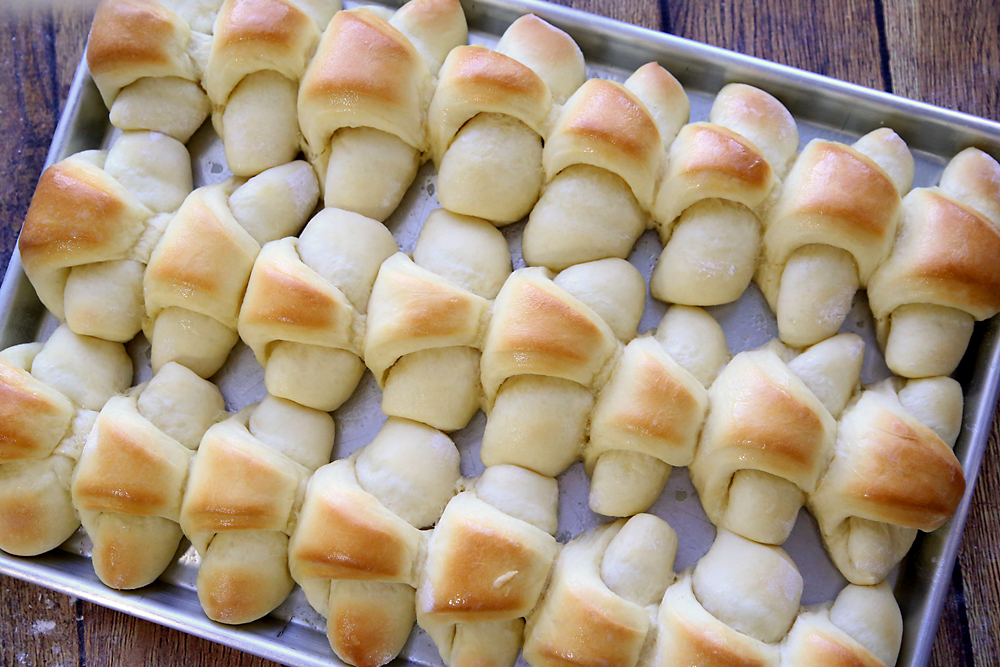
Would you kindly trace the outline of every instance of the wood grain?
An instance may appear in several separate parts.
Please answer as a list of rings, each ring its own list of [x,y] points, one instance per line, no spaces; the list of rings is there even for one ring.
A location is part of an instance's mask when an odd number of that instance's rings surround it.
[[[940,6],[921,0],[846,0],[836,3],[784,0],[558,0],[562,4],[873,87],[994,119],[1000,116],[1000,0],[964,0],[943,12]],[[0,19],[0,270],[6,265],[47,152],[89,25],[92,10],[76,5],[14,13],[5,2]],[[0,604],[11,621],[0,624],[0,665],[206,665],[264,666],[276,664],[10,578],[0,578]],[[931,664],[937,667],[985,667],[1000,664],[1000,494],[1000,446],[996,422],[984,461]]]

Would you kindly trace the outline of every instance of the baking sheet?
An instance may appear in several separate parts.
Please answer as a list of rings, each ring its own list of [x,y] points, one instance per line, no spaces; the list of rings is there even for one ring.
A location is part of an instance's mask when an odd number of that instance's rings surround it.
[[[691,121],[706,120],[715,93],[731,80],[754,84],[778,96],[797,118],[802,144],[819,137],[850,142],[879,125],[892,126],[910,145],[916,161],[915,187],[935,184],[949,157],[971,144],[1000,156],[1000,124],[952,112],[561,7],[530,1],[464,1],[472,42],[493,46],[506,26],[523,13],[533,12],[573,34],[587,57],[589,76],[623,81],[638,66],[657,59],[683,83],[691,100]],[[155,585],[133,592],[116,592],[101,585],[88,561],[89,542],[81,530],[58,551],[28,560],[0,553],[0,572],[295,666],[340,664],[327,644],[322,617],[312,611],[299,589],[268,618],[239,628],[209,622],[202,612],[195,591],[198,556],[185,540],[175,562]],[[893,576],[904,617],[904,644],[898,665],[916,667],[927,664],[956,555],[976,473],[984,451],[1000,382],[1000,333],[995,322],[978,324],[969,352],[956,374],[967,395],[963,427],[956,451],[971,482],[955,518],[933,534],[919,537],[912,553]],[[83,149],[108,146],[115,136],[99,94],[81,62],[49,154],[48,165]],[[650,511],[666,519],[680,535],[677,571],[694,564],[709,548],[714,535],[685,469],[675,469],[661,498]],[[57,323],[45,313],[23,273],[15,251],[0,291],[0,347],[47,337]],[[804,509],[785,548],[800,568],[805,582],[803,604],[831,600],[845,583],[824,552],[814,520]],[[755,285],[737,303],[707,309],[723,326],[732,353],[756,347],[777,335],[776,323]],[[386,419],[380,410],[380,393],[370,373],[366,373],[356,394],[335,413],[338,428],[334,456],[339,459],[370,441]],[[423,219],[436,207],[434,170],[429,163],[422,168],[399,209],[386,223],[403,250],[412,250]],[[242,342],[215,378],[231,411],[264,398],[263,372]],[[605,520],[587,507],[588,480],[578,462],[560,478],[559,540],[563,542]],[[194,159],[196,187],[228,178],[220,142],[207,123],[188,144]],[[870,313],[863,297],[857,299],[843,329],[860,333],[868,344],[862,380],[869,384],[889,375],[876,346]],[[469,476],[482,472],[478,449],[486,418],[479,412],[467,428],[452,435],[462,454],[462,473]],[[416,628],[401,655],[403,661],[425,665],[440,665],[436,649],[423,632]],[[661,248],[652,230],[639,239],[630,260],[648,280]],[[149,378],[149,349],[141,336],[128,345],[136,365],[136,382]],[[666,308],[648,296],[639,332],[655,327]],[[518,268],[524,265],[519,254],[522,223],[503,228]]]

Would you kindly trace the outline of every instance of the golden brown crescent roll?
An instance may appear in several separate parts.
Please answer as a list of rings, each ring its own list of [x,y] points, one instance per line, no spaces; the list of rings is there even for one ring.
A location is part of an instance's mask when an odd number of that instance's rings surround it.
[[[678,545],[677,535],[665,521],[649,514],[638,514],[627,521],[623,520],[597,528],[573,539],[560,552],[549,584],[537,609],[528,620],[525,629],[524,658],[533,667],[566,667],[570,665],[603,665],[607,667],[636,667],[651,625],[652,613],[675,578],[673,567]]]
[[[415,591],[418,559],[426,548],[426,534],[419,529],[431,527],[441,515],[460,478],[458,450],[447,436],[425,425],[391,416],[372,442],[349,457],[322,467],[311,478],[288,552],[292,576],[301,585],[312,607],[327,619],[327,636],[338,658],[355,667],[380,667],[396,657],[410,634],[415,618]]]
[[[592,511],[609,516],[632,516],[649,508],[661,493],[673,466],[687,466],[692,462],[708,405],[708,388],[729,357],[725,336],[717,322],[701,308],[674,305],[664,316],[655,334],[644,335],[629,342],[598,397],[591,420],[589,441],[583,455],[592,478],[589,498]]]
[[[787,173],[798,147],[798,131],[793,117],[781,103],[766,92],[745,84],[728,84],[717,94],[708,121],[684,126],[670,148],[667,169],[657,194],[654,216],[664,248],[651,279],[651,293],[662,301],[692,305],[715,305],[737,300],[752,280],[759,252],[761,228],[758,216],[761,207]]]
[[[778,667],[780,663],[780,642],[790,629],[799,610],[803,581],[794,563],[782,549],[753,542],[721,528],[710,550],[693,568],[682,573],[678,581],[668,589],[658,610],[656,639],[648,663],[652,667],[672,667],[676,665],[770,667]]]
[[[231,625],[249,622],[267,615],[283,602],[294,586],[288,566],[288,544],[310,475],[330,459],[336,429],[330,415],[269,395],[260,403],[248,407],[207,430],[192,462],[180,512],[180,526],[201,557],[197,580],[198,597],[208,618]]]
[[[239,315],[238,331],[265,370],[265,383],[270,394],[324,411],[334,411],[351,396],[363,374],[365,367],[361,357],[364,317],[367,312],[372,287],[381,263],[397,251],[396,243],[387,229],[379,222],[355,213],[328,208],[317,214],[306,226],[299,238],[289,237],[266,244],[256,259]]]
[[[96,573],[103,583],[115,589],[135,589],[152,583],[171,563],[183,535],[178,520],[191,457],[206,430],[226,413],[223,398],[217,387],[178,364],[169,362],[148,382],[133,389],[127,395],[114,397],[104,406],[84,447],[73,478],[72,491],[73,503],[93,544],[91,557]]]
[[[509,26],[494,51],[481,46],[460,46],[453,49],[444,63],[429,111],[429,138],[433,159],[438,170],[437,197],[444,208],[457,213],[484,218],[499,226],[523,219],[537,202],[543,181],[542,146],[559,107],[586,79],[584,56],[570,36],[534,15],[525,15]]]
[[[715,525],[759,542],[780,545],[788,538],[807,494],[813,492],[833,453],[837,418],[859,383],[864,347],[859,335],[842,334],[815,345],[798,356],[773,344],[737,355],[725,368],[709,391],[710,408],[691,469],[691,477],[707,515]]]
[[[895,667],[901,643],[903,630],[902,615],[888,582],[873,586],[849,585],[842,590],[834,602],[805,609],[798,616],[782,647],[782,667],[848,666],[855,667]]]
[[[386,20],[366,8],[338,12],[330,22],[301,81],[297,101],[298,117],[305,143],[305,153],[319,175],[326,206],[344,209],[383,221],[396,209],[416,174],[424,152],[428,150],[426,126],[428,105],[433,92],[433,79],[449,50],[467,41],[466,19],[458,0],[411,0]]]
[[[480,352],[490,306],[511,271],[511,258],[504,236],[487,221],[438,209],[429,215],[418,238],[412,259],[400,252],[381,265],[370,299],[363,357],[383,390],[382,409],[385,414],[420,421],[447,432],[464,428],[481,405]]]
[[[72,504],[70,488],[72,474],[97,414],[109,399],[128,388],[132,379],[132,363],[122,344],[75,334],[64,324],[54,332],[47,342],[17,345],[0,352],[0,550],[19,556],[34,556],[53,549],[70,537],[81,522]]]
[[[901,195],[909,190],[913,177],[914,161],[905,143],[893,131],[883,127],[864,136],[852,146],[819,139],[811,141],[797,159],[774,206],[765,218],[764,255],[756,279],[776,316],[781,340],[795,347],[811,345],[835,334],[844,320],[859,287],[866,287],[876,269],[889,256],[901,214]]]
[[[192,31],[186,20],[157,0],[102,0],[95,13],[86,54],[89,70],[110,112],[111,123],[122,130],[152,130],[166,134],[185,144],[204,121],[210,110],[208,98],[199,84],[208,54],[210,36]]]
[[[295,159],[301,142],[296,105],[299,81],[315,51],[321,31],[340,8],[340,0],[318,3],[305,0],[224,0],[214,25],[212,46],[205,74],[204,86],[212,103],[212,117],[216,132],[222,138],[228,167],[236,175],[251,176]]]
[[[594,393],[607,379],[622,343],[634,338],[645,300],[645,284],[639,272],[624,260],[613,258],[577,265],[555,276],[544,268],[528,268],[515,271],[503,286],[495,302],[482,353],[481,374],[488,418],[480,452],[484,465],[517,464],[545,475],[557,476],[582,454],[590,414],[594,406]]]
[[[886,380],[864,391],[858,400],[846,409],[840,421],[834,457],[814,492],[807,497],[809,507],[819,524],[824,543],[838,568],[852,584],[869,585],[881,582],[908,551],[919,530],[934,531],[952,516],[963,496],[966,486],[962,467],[952,451],[962,420],[962,388],[951,378],[941,377],[907,381],[905,385],[897,378]]]
[[[638,69],[624,84],[593,78],[580,87],[566,103],[545,143],[543,158],[546,185],[529,218],[521,243],[525,262],[559,271],[574,264],[610,257],[625,258],[650,221],[648,215],[665,160],[665,151],[689,116],[689,101],[681,86],[668,71],[653,62]]]
[[[267,170],[247,181],[234,178],[220,184],[199,188],[188,196],[153,251],[143,279],[143,289],[147,319],[142,326],[151,343],[153,372],[169,361],[181,363],[206,379],[217,372],[238,340],[237,327],[240,307],[254,262],[263,244],[298,233],[315,207],[318,197],[318,187],[315,175],[307,163],[298,161]]]
[[[884,350],[887,364],[893,372],[906,377],[927,377],[952,374],[964,355],[976,320],[988,319],[1000,310],[1000,163],[976,148],[969,148],[955,156],[944,171],[938,188],[916,188],[903,199],[903,217],[894,247],[888,259],[874,274],[868,288],[868,297],[877,322],[880,342]]]
[[[558,546],[553,536],[557,526],[558,487],[555,480],[517,466],[501,465],[489,468],[449,502],[430,538],[425,562],[420,572],[416,601],[416,621],[433,639],[444,662],[448,667],[513,667],[521,644],[525,618],[536,606],[548,577]]]
[[[108,151],[85,151],[47,168],[40,179],[27,214],[19,243],[23,267],[43,304],[77,333],[119,342],[131,340],[141,328],[143,318],[142,277],[151,252],[171,218],[167,214],[177,210],[192,187],[191,159],[186,148],[178,141],[157,132],[124,132]]]

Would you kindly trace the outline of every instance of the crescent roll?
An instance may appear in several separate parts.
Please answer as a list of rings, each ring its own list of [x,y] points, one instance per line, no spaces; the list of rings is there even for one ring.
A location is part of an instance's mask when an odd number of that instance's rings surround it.
[[[558,489],[556,480],[516,466],[502,465],[489,468],[449,502],[430,538],[416,596],[416,616],[418,624],[430,635],[447,667],[513,667],[522,641],[524,618],[530,614],[538,602],[557,551],[556,540]]]
[[[710,409],[691,468],[691,477],[708,517],[716,525],[758,542],[780,545],[788,538],[807,494],[813,493],[833,454],[837,431],[836,420],[859,383],[864,348],[861,338],[854,334],[842,334],[813,346],[797,357],[773,345],[739,354],[729,363],[709,390]]]
[[[666,150],[690,115],[687,94],[672,75],[654,62],[639,68],[624,84],[593,78],[580,87],[564,105],[544,146],[543,161],[546,184],[523,232],[522,247],[525,262],[557,271],[579,263],[611,257],[627,258],[636,240],[648,226],[655,189],[663,169]]]
[[[749,667],[778,667],[781,663],[780,642],[789,631],[799,611],[803,580],[794,563],[781,548],[756,543],[721,528],[709,551],[693,568],[682,573],[677,583],[668,588],[657,614],[658,631],[648,664],[652,667],[672,667],[676,665],[739,665]]]
[[[442,206],[450,211],[486,219],[499,226],[523,219],[537,202],[543,182],[542,146],[560,105],[586,80],[584,57],[570,36],[534,15],[525,15],[516,20],[505,32],[494,51],[481,46],[457,46],[445,60],[429,111],[429,136],[432,155],[438,171],[437,196]]]
[[[71,478],[87,437],[102,407],[114,396],[126,390],[132,381],[132,363],[122,344],[75,334],[64,324],[58,328],[46,342],[17,345],[0,352],[0,525],[0,550],[19,556],[35,556],[55,548],[71,536],[81,524],[70,495]]]
[[[168,361],[177,361],[206,379],[219,370],[238,339],[237,329],[239,310],[254,262],[264,243],[298,233],[315,207],[318,197],[318,187],[314,173],[307,163],[298,161],[270,169],[246,181],[234,178],[220,184],[199,188],[188,196],[153,251],[143,279],[143,291],[147,318],[142,327],[150,341],[154,373]]]
[[[667,311],[654,335],[644,335],[629,342],[597,399],[590,426],[590,438],[583,456],[592,479],[589,498],[591,510],[609,516],[631,516],[648,509],[659,496],[674,466],[691,465],[708,406],[708,388],[728,360],[729,354],[723,330],[712,317],[699,308],[675,306]]]
[[[677,535],[665,521],[649,514],[638,514],[627,521],[623,520],[597,528],[573,539],[561,550],[552,573],[551,581],[535,613],[528,619],[525,630],[524,658],[533,667],[558,667],[598,664],[608,667],[636,667],[654,616],[653,612],[675,577],[673,565],[678,545]]]
[[[329,461],[334,442],[335,424],[330,415],[269,395],[260,403],[248,407],[207,430],[193,459],[180,511],[180,526],[201,557],[197,580],[198,597],[207,616],[215,621],[230,624],[246,623],[267,615],[285,600],[294,586],[288,566],[288,545],[310,476],[318,468]]]
[[[817,487],[807,500],[811,512],[816,517],[825,545],[837,567],[852,584],[869,585],[880,583],[907,553],[918,531],[935,531],[954,513],[965,492],[966,484],[962,468],[952,450],[961,426],[963,402],[960,384],[948,377],[902,381],[894,378],[870,387],[844,412],[839,425],[834,456]]]
[[[880,342],[885,352],[886,363],[893,372],[906,377],[927,377],[952,374],[964,355],[976,320],[988,319],[1000,310],[1000,163],[976,148],[969,148],[955,156],[944,171],[938,188],[916,188],[903,199],[903,217],[892,253],[871,279],[868,289],[869,301],[876,319]]]
[[[212,45],[204,77],[204,86],[212,105],[212,119],[216,132],[222,139],[229,169],[236,175],[250,176],[296,159],[301,141],[296,106],[299,81],[315,51],[322,30],[340,8],[340,0],[329,0],[321,3],[304,0],[224,0],[214,25]]]
[[[208,56],[210,36],[193,31],[185,19],[156,0],[102,0],[96,10],[87,46],[86,56],[89,70],[110,112],[110,120],[114,126],[124,130],[151,130],[163,133],[185,144],[207,117],[211,106],[200,82]]]
[[[346,209],[383,222],[398,206],[409,185],[413,182],[423,154],[429,149],[426,129],[428,108],[433,91],[433,79],[450,49],[467,41],[466,19],[458,0],[411,0],[386,20],[367,8],[337,12],[326,28],[315,55],[302,78],[297,101],[298,119],[303,133],[305,153],[319,175],[327,207]]]
[[[581,455],[597,389],[606,382],[622,344],[635,336],[645,299],[645,283],[638,271],[624,260],[612,258],[575,266],[555,276],[542,267],[516,270],[506,282],[496,300],[483,348],[481,370],[487,416],[480,457],[485,465],[516,464],[545,475],[557,476]]]
[[[504,236],[487,221],[438,209],[429,215],[418,237],[412,260],[401,252],[385,261],[379,271],[370,299],[363,357],[383,390],[382,409],[385,414],[416,420],[447,432],[463,428],[480,407],[482,392],[480,378],[480,350],[492,301],[511,272],[511,258]]]
[[[397,251],[396,243],[387,229],[379,222],[355,213],[329,208],[321,211],[308,223],[298,238],[289,237],[267,243],[256,259],[239,315],[238,332],[265,370],[265,384],[269,393],[321,411],[333,411],[345,402],[354,391],[365,369],[361,356],[365,317],[373,284],[381,263]]]
[[[903,630],[903,620],[899,607],[887,582],[873,586],[848,585],[840,592],[834,602],[806,609],[801,612],[783,643],[782,652],[782,667],[813,667],[817,665],[849,665],[861,667],[894,667],[900,650]]]
[[[101,411],[83,449],[72,483],[72,499],[93,546],[91,557],[97,576],[108,586],[120,590],[138,588],[152,583],[171,563],[183,535],[178,521],[190,460],[206,430],[226,413],[223,398],[217,387],[178,364],[169,362],[148,382],[108,401]]]
[[[311,478],[289,547],[289,562],[294,580],[301,585],[312,607],[327,619],[327,635],[334,651],[342,661],[357,667],[380,667],[396,657],[408,638],[414,623],[418,560],[426,548],[427,535],[419,529],[431,527],[442,514],[460,478],[458,450],[447,436],[425,425],[391,416],[372,442],[349,457],[322,467]]]
[[[900,196],[908,191],[913,180],[914,160],[905,143],[891,130],[884,128],[867,134],[851,146],[819,139],[811,141],[797,159],[765,223],[763,258],[756,279],[777,319],[781,340],[792,347],[803,347],[835,335],[847,315],[858,287],[866,287],[876,269],[890,254],[902,210]]]
[[[670,148],[667,169],[657,194],[653,215],[664,247],[651,279],[651,294],[662,301],[692,305],[716,305],[737,300],[752,280],[759,254],[761,227],[758,217],[760,209],[785,177],[797,151],[799,139],[796,123],[786,108],[770,94],[751,86],[736,83],[725,86],[716,97],[707,122],[689,124],[682,128]]]
[[[167,214],[177,210],[192,188],[191,162],[187,149],[178,141],[158,132],[123,132],[109,151],[87,151],[70,157],[44,170],[34,194],[18,244],[25,272],[44,305],[76,333],[124,343],[139,333],[145,313],[142,296],[142,277],[151,252],[171,218]]]

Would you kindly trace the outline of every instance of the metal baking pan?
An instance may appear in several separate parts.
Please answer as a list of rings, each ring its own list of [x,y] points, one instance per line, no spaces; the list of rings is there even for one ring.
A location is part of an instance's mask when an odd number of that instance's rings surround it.
[[[1000,124],[566,8],[532,0],[463,0],[473,42],[494,45],[502,31],[521,14],[533,12],[572,34],[587,57],[589,76],[623,80],[636,68],[652,59],[660,62],[682,82],[691,98],[692,121],[706,119],[714,95],[725,83],[736,81],[754,84],[779,97],[798,120],[802,143],[818,137],[849,141],[879,126],[891,126],[909,143],[916,161],[915,186],[935,185],[947,160],[965,147],[974,145],[1000,157]],[[203,615],[194,589],[198,556],[185,540],[175,561],[158,583],[134,592],[116,592],[101,585],[88,559],[89,542],[81,531],[58,550],[29,560],[0,553],[0,572],[289,665],[306,666],[340,664],[326,642],[323,619],[311,610],[299,589],[270,617],[236,628],[212,622]],[[966,391],[963,428],[956,450],[970,484],[954,518],[933,534],[920,536],[909,556],[892,575],[906,625],[899,666],[920,667],[928,662],[1000,388],[1000,328],[995,320],[978,324],[968,354],[955,375]],[[77,151],[109,145],[114,136],[106,109],[82,61],[48,155],[47,166]],[[652,511],[667,520],[680,535],[677,570],[690,567],[707,551],[714,534],[684,469],[677,469]],[[44,338],[55,328],[55,319],[44,311],[25,276],[15,250],[0,290],[0,347]],[[845,583],[824,552],[814,520],[803,510],[786,548],[802,572],[805,583],[804,605],[832,599]],[[754,285],[737,303],[708,309],[722,324],[733,353],[758,346],[776,335],[776,322]],[[379,389],[367,373],[354,397],[335,413],[338,429],[334,457],[342,457],[370,441],[386,418],[380,412]],[[425,164],[398,211],[386,222],[404,251],[412,249],[425,215],[436,207],[434,168]],[[263,373],[248,348],[240,344],[215,379],[232,411],[264,397]],[[560,542],[604,521],[587,507],[588,481],[579,462],[560,478]],[[188,144],[194,160],[197,187],[228,178],[220,142],[207,123]],[[873,320],[863,297],[858,299],[843,329],[860,333],[868,345],[862,381],[870,383],[889,375],[874,342]],[[479,444],[486,419],[480,412],[466,429],[452,435],[462,454],[463,475],[480,473]],[[402,662],[440,666],[438,654],[427,636],[416,628],[401,655]],[[661,246],[653,231],[644,234],[630,258],[648,280]],[[148,346],[141,336],[128,345],[136,365],[136,382],[150,377]],[[648,297],[640,331],[655,327],[666,307]],[[524,266],[520,256],[521,223],[504,228],[517,267]]]

